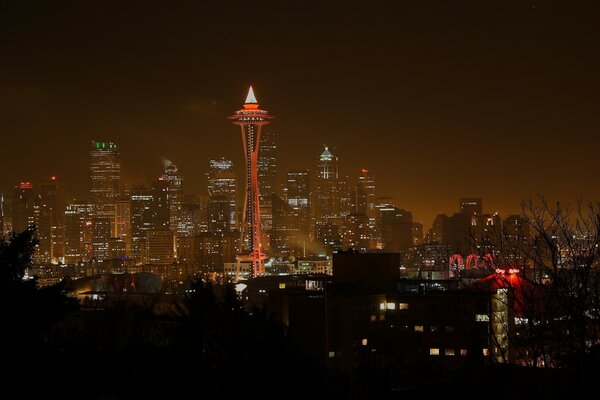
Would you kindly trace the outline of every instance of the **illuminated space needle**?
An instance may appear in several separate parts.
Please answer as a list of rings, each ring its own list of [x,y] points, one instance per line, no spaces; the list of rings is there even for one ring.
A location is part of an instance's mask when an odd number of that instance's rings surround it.
[[[269,257],[261,251],[261,230],[258,177],[258,155],[262,126],[268,124],[273,117],[266,111],[260,109],[252,88],[250,86],[244,106],[228,118],[233,120],[233,124],[241,126],[241,130],[246,163],[246,188],[243,212],[242,216],[240,252],[238,256],[238,269],[235,274],[238,279],[240,261],[248,261],[252,263],[253,277],[264,275],[264,260]]]

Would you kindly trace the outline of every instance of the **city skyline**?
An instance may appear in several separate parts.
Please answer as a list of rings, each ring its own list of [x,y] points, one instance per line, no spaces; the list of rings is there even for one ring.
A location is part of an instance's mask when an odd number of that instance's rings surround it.
[[[587,184],[598,171],[589,165],[599,125],[594,111],[598,102],[597,53],[590,51],[597,38],[587,9],[508,2],[503,7],[468,2],[439,8],[401,4],[389,7],[386,13],[350,5],[342,10],[322,4],[316,14],[308,7],[281,5],[267,10],[242,8],[246,14],[218,5],[165,10],[151,5],[97,8],[74,5],[60,10],[47,6],[36,10],[16,3],[7,6],[2,19],[0,117],[7,165],[19,165],[0,174],[0,188],[10,188],[20,180],[37,180],[54,174],[86,194],[85,152],[91,139],[119,142],[124,158],[122,165],[125,180],[150,182],[161,172],[160,160],[172,159],[185,174],[188,191],[201,191],[206,160],[223,155],[240,165],[243,155],[233,143],[238,139],[224,118],[242,100],[240,92],[252,83],[272,114],[279,116],[275,130],[280,142],[280,170],[310,168],[325,143],[340,159],[340,174],[352,177],[367,167],[378,180],[378,193],[392,197],[427,225],[438,212],[452,212],[459,197],[483,197],[488,210],[506,214],[518,212],[521,199],[541,193],[551,200],[573,202],[578,195],[586,199],[600,198],[599,188]],[[239,51],[256,45],[274,50],[250,56],[242,68],[238,67]],[[240,39],[251,34],[251,43]],[[133,28],[139,35],[126,34]]]

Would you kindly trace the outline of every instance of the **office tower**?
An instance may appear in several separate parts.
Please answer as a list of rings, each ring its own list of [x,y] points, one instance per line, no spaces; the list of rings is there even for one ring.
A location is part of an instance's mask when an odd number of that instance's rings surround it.
[[[424,238],[424,228],[422,223],[420,222],[413,222],[413,246],[417,246],[423,244]]]
[[[370,219],[374,220],[375,214],[375,178],[370,174],[368,169],[362,168],[356,187],[356,213],[365,215]]]
[[[198,203],[188,202],[183,202],[181,208],[181,217],[179,222],[177,232],[177,237],[187,237],[192,236],[201,232],[199,225],[200,216],[199,218],[200,205]]]
[[[482,215],[482,198],[461,198],[459,201],[459,212],[466,215],[471,218],[475,215]]]
[[[233,170],[233,161],[223,158],[209,160],[208,187],[209,203],[211,198],[219,197],[223,197],[227,199],[229,203],[228,213],[229,217],[228,225],[230,230],[237,230],[237,176]]]
[[[267,111],[260,109],[251,86],[250,87],[244,106],[230,117],[235,125],[239,125],[241,129],[246,165],[246,172],[245,209],[242,216],[241,245],[246,244],[244,254],[240,254],[239,261],[250,261],[253,266],[253,276],[264,275],[264,260],[268,257],[261,251],[261,231],[260,208],[258,176],[258,166],[259,148],[262,126],[268,124],[272,118]],[[248,239],[244,240],[245,235]]]
[[[520,215],[509,215],[503,220],[502,225],[503,233],[505,238],[514,239],[518,239],[523,240],[530,237],[531,233],[531,227],[529,223],[526,218]]]
[[[310,219],[311,215],[311,206],[310,197],[311,193],[310,188],[310,174],[308,170],[289,170],[287,173],[286,188],[286,194],[287,204],[295,211],[298,216],[298,221],[300,232],[305,238],[307,241],[309,236],[311,223]]]
[[[65,215],[65,238],[64,261],[67,264],[73,264],[77,262],[86,261],[91,259],[93,255],[93,223],[94,205],[84,202],[74,202],[66,206]]]
[[[317,163],[317,219],[324,220],[329,220],[334,223],[338,223],[339,215],[338,177],[338,158],[331,153],[326,146],[322,154],[321,154]]]
[[[36,195],[38,204],[37,211],[36,225],[38,229],[38,235],[39,243],[37,251],[38,261],[46,263],[57,263],[62,261],[64,249],[64,218],[66,206],[66,201],[65,186],[56,176],[52,176],[48,179],[37,186]]]
[[[127,196],[121,195],[115,201],[115,230],[112,237],[122,240],[125,245],[125,256],[131,256],[132,237],[131,218],[131,196]]]
[[[413,244],[413,221],[411,212],[390,205],[377,207],[380,214],[381,227],[382,247],[384,251],[393,252],[403,252],[408,250]]]
[[[477,249],[484,252],[492,252],[495,246],[498,245],[502,235],[501,217],[497,214],[487,214],[477,215],[475,219],[475,224],[471,226],[474,244]]]
[[[153,230],[170,230],[170,226],[171,220],[170,215],[169,192],[169,183],[161,177],[154,182],[152,190],[153,199],[152,206],[152,218],[151,222]]]
[[[193,267],[192,270],[196,269],[206,273],[213,272],[223,272],[225,263],[235,262],[237,250],[239,246],[239,235],[235,232],[222,233],[216,232],[204,232],[193,236],[179,238],[177,242],[177,251],[178,263]]]
[[[208,215],[208,232],[219,232],[223,233],[232,231],[231,226],[231,203],[229,198],[222,195],[214,195],[209,198],[207,207]]]
[[[83,242],[84,219],[80,213],[80,211],[73,203],[66,206],[65,215],[65,230],[64,237],[65,241],[64,252],[64,264],[73,264],[81,261],[84,259]]]
[[[339,177],[338,181],[337,190],[339,209],[339,220],[342,221],[344,220],[346,216],[356,213],[356,188],[350,184],[350,179],[346,176],[342,177]]]
[[[317,164],[317,180],[315,233],[315,237],[320,243],[329,248],[330,251],[336,250],[341,247],[341,239],[339,230],[340,224],[340,210],[338,172],[338,158],[332,154],[326,146],[319,158]]]
[[[107,217],[111,219],[111,223],[114,223],[114,202],[119,192],[120,180],[120,165],[119,150],[116,144],[111,142],[103,142],[93,141],[90,153],[90,170],[91,178],[90,201],[96,208],[96,216],[101,217]]]
[[[95,216],[92,220],[92,237],[93,255],[96,260],[101,261],[106,260],[110,258],[111,228],[111,218]]]
[[[273,193],[271,202],[273,206],[273,226],[271,232],[271,250],[272,254],[281,257],[288,257],[292,255],[298,256],[301,255],[300,230],[300,220],[298,212],[287,202],[283,200],[277,195]],[[302,240],[307,240],[305,235]]]
[[[316,222],[315,231],[315,239],[318,243],[322,244],[325,248],[327,255],[331,255],[334,252],[342,249],[342,240],[341,236],[340,227],[338,224],[335,224],[329,220],[325,219]]]
[[[258,180],[261,222],[261,228],[263,232],[271,230],[272,224],[272,206],[271,202],[273,193],[276,193],[277,163],[277,157],[276,136],[273,130],[265,129],[260,138],[259,154],[258,159]]]
[[[181,207],[183,200],[183,176],[181,172],[173,162],[167,160],[165,163],[165,167],[162,179],[165,183],[166,181],[169,212],[170,216],[170,229],[174,232],[176,232],[181,216]]]
[[[365,214],[350,214],[345,217],[342,235],[342,248],[346,250],[348,249],[352,249],[363,253],[368,251],[370,247],[369,226],[369,219]]]
[[[12,217],[13,231],[18,233],[23,231],[35,224],[35,210],[36,200],[32,184],[29,182],[21,182],[19,185],[15,186],[11,205],[12,211]]]
[[[153,227],[153,213],[154,191],[150,189],[141,187],[137,187],[132,190],[131,195],[131,220],[132,256],[137,262],[141,263],[144,255],[146,232],[150,231]]]
[[[355,213],[365,215],[368,219],[368,225],[367,229],[369,238],[369,244],[368,248],[376,248],[379,240],[379,233],[377,229],[376,213],[375,202],[375,180],[374,176],[370,174],[368,169],[363,168],[357,182],[355,194]]]
[[[161,229],[155,230],[153,229],[146,232],[144,264],[165,265],[173,264],[175,256],[174,253],[174,235],[170,229]]]

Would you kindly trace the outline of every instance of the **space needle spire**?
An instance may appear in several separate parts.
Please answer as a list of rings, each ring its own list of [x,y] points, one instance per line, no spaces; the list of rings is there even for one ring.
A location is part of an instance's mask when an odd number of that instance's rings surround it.
[[[246,185],[241,234],[240,249],[238,257],[238,267],[240,261],[251,261],[253,277],[264,275],[264,260],[268,258],[261,248],[261,231],[258,174],[258,155],[262,126],[268,124],[273,117],[265,110],[260,109],[252,86],[250,86],[243,108],[228,117],[236,125],[241,126],[242,139],[246,165]],[[236,280],[239,274],[239,268],[236,272]]]

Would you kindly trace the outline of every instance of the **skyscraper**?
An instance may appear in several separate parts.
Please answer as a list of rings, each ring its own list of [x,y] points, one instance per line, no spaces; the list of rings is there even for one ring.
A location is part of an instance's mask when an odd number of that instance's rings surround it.
[[[299,228],[305,239],[308,239],[310,228],[310,212],[311,208],[310,199],[310,174],[308,170],[289,170],[287,173],[286,189],[288,205],[297,213],[299,222]]]
[[[173,162],[167,160],[165,163],[165,169],[162,178],[165,183],[166,181],[167,191],[167,200],[170,213],[169,219],[170,221],[170,229],[174,232],[176,232],[181,216],[181,210],[183,199],[183,176],[181,172]]]
[[[233,165],[233,161],[223,158],[209,160],[208,185],[208,192],[209,196],[208,203],[214,198],[219,197],[219,204],[224,197],[230,204],[227,211],[229,221],[226,223],[230,230],[235,230],[237,227],[237,179]]]
[[[482,198],[461,198],[459,201],[459,212],[466,215],[471,218],[475,215],[482,215]]]
[[[338,177],[338,158],[332,154],[326,146],[319,158],[317,162],[317,182],[316,205],[315,238],[323,244],[331,249],[338,249],[341,245],[341,239],[339,235],[340,217]]]
[[[65,185],[55,176],[51,176],[49,179],[39,184],[37,190],[39,206],[38,214],[39,218],[36,222],[39,231],[43,231],[45,236],[43,240],[40,236],[40,245],[39,250],[43,250],[46,255],[42,257],[44,262],[50,262],[57,263],[62,260],[64,249],[64,220],[66,205]]]
[[[253,276],[264,275],[264,260],[266,256],[261,250],[261,230],[258,173],[258,157],[262,126],[268,124],[272,118],[267,111],[260,109],[252,88],[250,87],[244,106],[230,117],[235,125],[239,125],[241,129],[246,165],[246,185],[242,229],[242,246],[246,243],[245,254],[240,254],[239,260],[251,261],[253,265]],[[244,237],[247,232],[247,241]]]
[[[92,240],[93,234],[92,230],[93,222],[92,222],[94,210],[93,205],[85,202],[76,202],[67,205],[65,212],[65,242],[64,259],[66,264],[72,264],[77,262],[89,260],[93,255],[93,245]]]
[[[14,232],[21,232],[25,230],[29,227],[35,225],[35,196],[33,186],[30,182],[22,182],[14,188],[12,202],[12,223]]]
[[[137,262],[142,262],[145,250],[145,245],[146,233],[153,228],[153,204],[154,200],[153,191],[149,189],[141,187],[133,188],[131,195],[131,220],[132,242],[132,257],[136,259]]]
[[[261,229],[264,231],[270,231],[272,227],[272,195],[276,193],[277,163],[277,156],[276,137],[273,131],[265,129],[260,138],[259,154],[258,161],[258,178],[261,218]]]
[[[366,216],[368,220],[367,228],[369,245],[368,248],[375,248],[379,239],[379,233],[377,230],[377,225],[375,211],[375,179],[373,175],[369,173],[369,169],[363,168],[357,182],[356,189],[356,213],[361,214]]]
[[[103,142],[93,141],[90,153],[90,170],[91,178],[90,201],[96,208],[96,217],[109,217],[114,224],[114,202],[118,194],[120,183],[120,168],[119,151],[117,145],[111,142]]]

